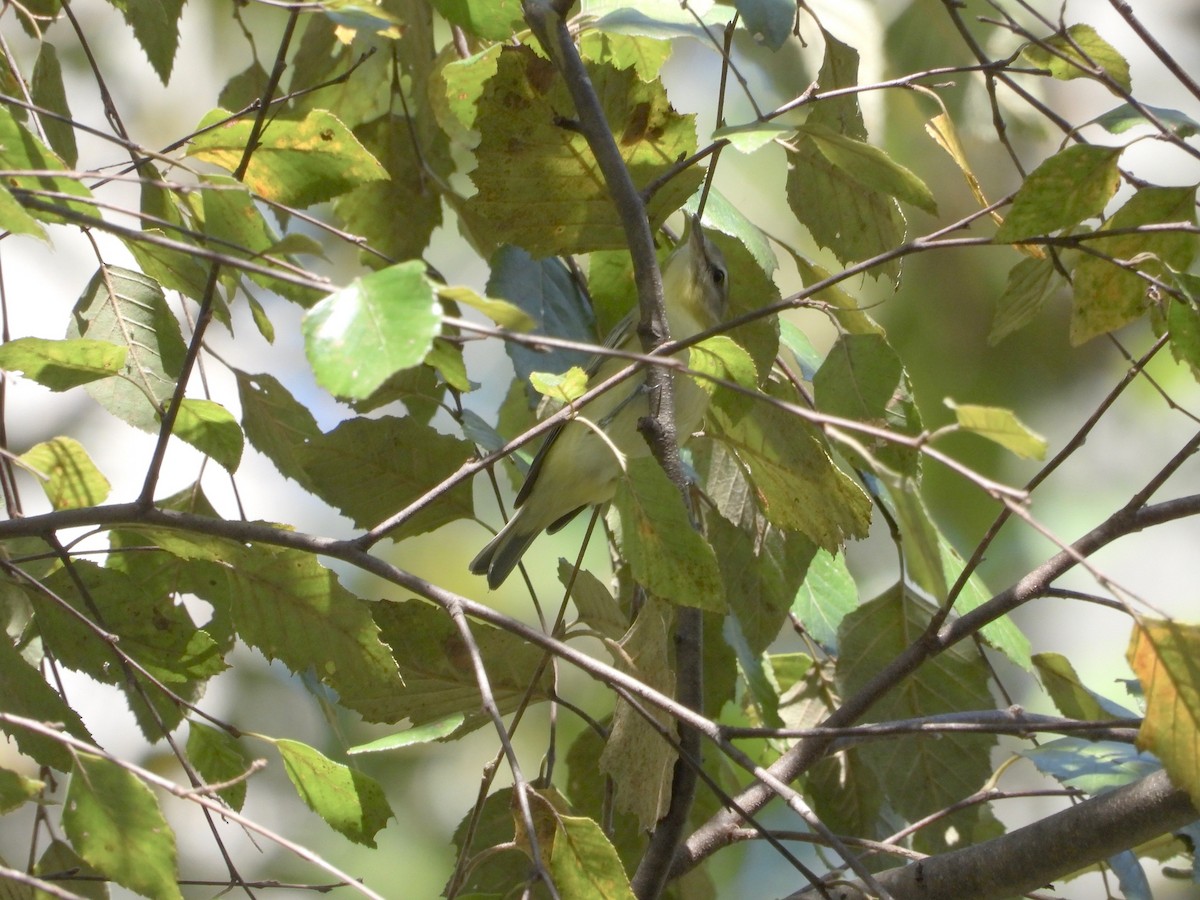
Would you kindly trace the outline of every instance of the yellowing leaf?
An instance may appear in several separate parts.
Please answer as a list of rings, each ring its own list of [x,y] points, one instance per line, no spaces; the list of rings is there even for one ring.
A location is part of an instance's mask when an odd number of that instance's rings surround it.
[[[364,183],[386,179],[388,173],[336,116],[326,110],[312,110],[300,121],[271,117],[260,135],[243,180],[255,194],[288,206],[305,207],[330,199]],[[188,143],[189,155],[215,164],[232,173],[238,170],[252,134],[253,120],[244,118],[227,121],[231,113],[218,109],[206,115],[200,124],[201,132]]]
[[[1138,738],[1138,747],[1152,752],[1160,758],[1173,783],[1188,792],[1194,805],[1200,805],[1200,626],[1155,619],[1141,619],[1135,623],[1126,657],[1145,691],[1146,713]]]
[[[111,484],[97,468],[80,443],[70,437],[58,437],[38,444],[19,457],[33,472],[37,473],[48,498],[55,509],[73,509],[99,505],[108,497]]]

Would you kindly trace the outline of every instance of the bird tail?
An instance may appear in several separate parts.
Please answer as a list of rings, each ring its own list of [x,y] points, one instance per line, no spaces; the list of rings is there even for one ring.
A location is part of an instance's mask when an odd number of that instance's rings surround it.
[[[542,529],[528,529],[522,526],[521,519],[523,510],[519,509],[513,517],[504,527],[479,553],[472,561],[469,566],[471,573],[479,575],[486,574],[489,588],[496,589],[505,581]]]

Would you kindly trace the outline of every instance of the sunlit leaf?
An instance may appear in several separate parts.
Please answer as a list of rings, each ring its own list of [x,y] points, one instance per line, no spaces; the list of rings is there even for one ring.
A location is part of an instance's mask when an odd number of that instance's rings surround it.
[[[112,485],[95,465],[81,444],[73,438],[58,437],[35,445],[20,456],[21,461],[39,475],[39,480],[54,509],[73,509],[99,505],[108,497]]]
[[[145,896],[170,900],[183,897],[177,883],[176,848],[174,834],[162,813],[155,796],[145,784],[122,766],[110,760],[77,752],[62,814],[63,827],[74,848],[86,861],[115,882]]]
[[[125,364],[128,348],[101,340],[81,339],[50,340],[25,336],[0,345],[0,368],[11,371],[20,371],[28,378],[56,392],[117,374]]]
[[[365,399],[396,372],[418,365],[424,360],[441,325],[441,311],[422,263],[412,260],[355,279],[349,286],[326,297],[307,313],[303,322],[306,353],[319,383],[337,397]]]
[[[947,399],[946,403],[955,413],[958,427],[979,435],[999,444],[1020,457],[1030,459],[1044,459],[1048,441],[1023,424],[1012,410],[971,404],[959,404]]]
[[[1067,28],[1066,32],[1054,35],[1041,42],[1028,44],[1021,50],[1021,57],[1030,64],[1048,69],[1053,77],[1062,80],[1070,80],[1078,78],[1094,78],[1093,70],[1099,69],[1125,91],[1132,90],[1128,63],[1118,51],[1100,36],[1092,26],[1084,24],[1076,24]]]
[[[1118,160],[1123,148],[1080,144],[1069,147],[1048,158],[1030,174],[1015,195],[1012,207],[994,238],[1000,242],[1016,242],[1023,238],[1043,235],[1074,226],[1086,219],[1099,216],[1116,190],[1119,182]]]
[[[187,753],[189,761],[209,783],[228,783],[218,791],[218,795],[235,810],[242,810],[248,783],[242,778],[249,770],[250,758],[238,740],[223,730],[190,719],[188,726]]]
[[[302,208],[336,197],[362,184],[388,178],[388,173],[341,121],[329,111],[314,110],[298,121],[281,117],[271,117],[259,135],[242,181],[257,195],[285,205]],[[198,127],[199,133],[188,142],[188,154],[219,166],[232,173],[239,171],[255,123],[251,117],[231,119],[229,111],[218,109],[206,115]]]
[[[284,768],[302,800],[334,829],[357,844],[376,848],[375,836],[394,815],[378,782],[360,771],[331,760],[313,748],[293,740],[275,740],[275,745],[283,758]]]
[[[244,445],[244,437],[240,426],[231,413],[215,401],[199,398],[184,398],[180,404],[173,433],[214,460],[231,473],[236,471],[240,463]]]
[[[1126,657],[1145,691],[1146,714],[1138,736],[1138,748],[1152,752],[1160,759],[1175,785],[1188,792],[1194,804],[1200,802],[1200,744],[1196,739],[1200,731],[1200,626],[1158,619],[1140,618],[1135,623]]]
[[[1193,118],[1178,110],[1153,106],[1148,104],[1140,104],[1136,107],[1128,103],[1124,103],[1090,121],[1116,135],[1140,126],[1148,126],[1158,131],[1160,126],[1164,126],[1169,133],[1180,138],[1191,137],[1200,131],[1200,124]]]
[[[1088,245],[1096,251],[1117,260],[1136,262],[1136,268],[1153,276],[1163,276],[1168,271],[1185,271],[1196,252],[1196,236],[1188,229],[1196,224],[1195,185],[1186,187],[1145,187],[1140,189],[1109,219],[1098,233],[1124,231],[1128,233],[1093,239]],[[1080,259],[1073,279],[1074,297],[1070,333],[1072,343],[1078,345],[1100,334],[1111,332],[1145,315],[1155,290],[1137,272],[1116,266],[1104,258],[1087,254]],[[1141,234],[1127,230],[1162,223],[1179,223],[1184,227],[1177,231],[1163,230]]]

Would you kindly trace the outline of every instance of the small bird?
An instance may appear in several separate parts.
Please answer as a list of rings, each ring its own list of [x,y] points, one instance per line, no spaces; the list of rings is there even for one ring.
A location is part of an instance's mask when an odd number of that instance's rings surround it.
[[[651,452],[637,425],[649,412],[649,399],[644,388],[645,379],[635,376],[581,406],[575,416],[550,432],[535,457],[515,501],[515,514],[469,564],[472,574],[486,574],[489,587],[495,590],[508,577],[535,538],[543,531],[556,532],[587,506],[605,503],[612,499],[623,471],[624,457],[645,457]],[[716,326],[724,317],[728,301],[728,273],[722,254],[704,234],[697,217],[692,217],[682,242],[667,259],[662,270],[664,304],[672,340],[685,339]],[[683,441],[700,425],[707,403],[707,394],[687,376],[673,379],[676,433]],[[605,345],[632,352],[640,351],[632,313],[615,328]],[[629,365],[628,360],[607,355],[594,361],[588,384],[594,386]],[[687,364],[688,350],[675,354],[675,358]]]

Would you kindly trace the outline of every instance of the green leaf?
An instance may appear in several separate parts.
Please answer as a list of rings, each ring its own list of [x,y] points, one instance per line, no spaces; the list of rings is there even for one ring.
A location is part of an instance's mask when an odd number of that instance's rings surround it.
[[[943,536],[935,524],[921,496],[919,481],[913,477],[885,471],[879,471],[880,482],[886,489],[885,500],[890,502],[891,512],[899,527],[906,570],[910,579],[941,603],[947,598],[949,589],[942,553]]]
[[[1029,175],[1014,197],[1011,210],[994,237],[997,242],[1018,242],[1022,239],[1070,228],[1086,219],[1099,216],[1117,189],[1119,182],[1118,160],[1124,148],[1080,144],[1069,147],[1048,158]]]
[[[559,816],[555,818],[558,825],[550,855],[549,869],[555,885],[564,897],[601,897],[613,900],[634,900],[634,894],[616,851],[597,822],[587,817]]]
[[[936,202],[930,190],[918,176],[889,157],[886,152],[863,141],[846,136],[820,124],[800,125],[800,133],[812,141],[829,163],[870,191],[883,195],[891,196],[915,206],[933,215],[937,214]]]
[[[70,884],[70,892],[88,900],[109,900],[110,895],[107,881],[102,873],[90,865],[65,842],[60,840],[52,840],[34,867],[34,874],[44,877],[69,872],[73,873],[74,879]],[[44,900],[48,895],[40,891],[32,896],[34,900]],[[19,900],[27,899],[23,895]],[[18,900],[15,896],[12,900]]]
[[[992,773],[989,754],[996,741],[993,735],[952,734],[905,736],[857,748],[878,779],[895,810],[910,821],[943,809],[980,788]],[[850,696],[917,639],[929,622],[934,608],[898,584],[845,617],[841,628],[837,675],[842,696]],[[877,701],[870,713],[879,721],[924,717],[940,713],[992,708],[993,702],[988,689],[987,667],[969,645],[956,645],[927,662],[900,685]],[[958,841],[971,844],[991,826],[975,806],[940,821],[938,829],[928,829],[927,844],[945,847],[949,825],[958,830]]]
[[[1127,93],[1132,89],[1128,63],[1118,51],[1098,34],[1092,26],[1084,24],[1071,25],[1064,33],[1056,34],[1038,43],[1025,44],[1020,56],[1030,64],[1048,69],[1053,77],[1060,80],[1071,80],[1077,78],[1094,78],[1093,70],[1100,69]]]
[[[462,727],[466,721],[464,713],[455,713],[443,719],[424,726],[409,728],[401,732],[383,737],[367,743],[351,747],[346,751],[350,755],[397,750],[405,747],[430,743],[454,736]]]
[[[489,79],[496,73],[499,57],[504,45],[494,44],[466,58],[459,58],[456,54],[444,52],[439,55],[437,64],[430,78],[430,106],[439,126],[455,141],[473,148],[478,143],[479,134],[473,130],[478,110],[478,101]]]
[[[45,782],[28,778],[7,768],[0,767],[0,814],[6,814],[16,809],[29,800],[37,796],[45,787]]]
[[[598,771],[611,778],[614,785],[613,807],[636,817],[642,830],[650,829],[665,814],[669,801],[675,753],[661,737],[660,728],[673,729],[674,719],[658,708],[647,710],[656,722],[651,724],[624,699],[617,699],[606,743],[598,761]],[[675,694],[675,674],[671,664],[671,639],[672,607],[652,595],[641,608],[634,623],[619,643],[622,652],[613,656],[619,669],[669,697]]]
[[[15,117],[10,106],[0,106],[0,169],[12,172],[26,170],[50,172],[66,172],[62,161],[23,125]],[[57,197],[39,197],[41,191],[87,199],[93,196],[76,176],[47,174],[23,176],[15,174],[5,177],[5,190],[18,198],[31,197],[57,207],[66,207],[79,216],[93,217],[95,212],[91,203],[61,199]],[[44,235],[39,224],[9,208],[10,203],[0,204],[0,211],[6,212],[5,219],[14,223],[20,232]],[[53,213],[39,210],[33,216],[40,221],[57,223],[64,220]]]
[[[66,732],[88,742],[93,740],[79,716],[47,683],[41,672],[22,657],[9,638],[0,639],[0,709],[11,714],[45,722],[61,722]],[[4,731],[14,739],[19,750],[40,764],[65,772],[71,769],[73,758],[64,745],[52,738],[12,726],[5,726]]]
[[[174,394],[176,381],[181,371],[186,349],[177,321],[168,307],[160,285],[138,272],[116,267],[102,267],[93,277],[74,307],[67,337],[80,337],[115,345],[128,351],[120,376],[86,384],[85,390],[104,408],[121,420],[145,431],[157,432],[160,411]]]
[[[178,291],[197,300],[202,299],[208,289],[209,267],[188,251],[164,247],[135,237],[128,237],[124,241],[142,271],[166,289]],[[143,176],[140,206],[143,217],[143,232],[148,237],[167,237],[186,245],[193,241],[188,232],[196,229],[195,218],[184,197],[163,187],[165,176],[148,162],[140,171]]]
[[[958,426],[988,439],[1004,447],[1020,457],[1028,459],[1043,459],[1048,445],[1046,440],[1021,423],[1014,412],[1008,409],[970,404],[957,404],[948,398],[944,401],[955,413]]]
[[[294,673],[314,669],[318,678],[337,692],[341,703],[371,721],[396,721],[394,695],[402,688],[393,658],[381,641],[371,615],[371,605],[345,589],[334,574],[308,553],[275,546],[253,544],[158,529],[129,529],[180,559],[209,565],[203,568],[207,576],[191,590],[214,605],[221,615],[230,617],[241,640],[259,649],[268,660],[281,659]]]
[[[164,86],[169,82],[179,41],[179,22],[184,0],[110,0],[113,6],[121,11],[127,23],[132,27],[135,37]]]
[[[43,583],[69,606],[65,609],[57,603],[40,602],[34,617],[43,642],[63,666],[86,673],[99,682],[116,685],[122,690],[146,737],[156,738],[164,725],[172,729],[183,717],[180,705],[156,689],[147,692],[154,709],[148,711],[143,694],[128,684],[112,648],[79,620],[99,620],[107,632],[117,636],[122,650],[157,680],[185,699],[198,699],[206,681],[226,668],[220,649],[210,635],[196,627],[186,609],[156,582],[141,580],[135,575],[117,568],[99,566],[82,559],[71,563],[71,570],[55,569]],[[114,549],[124,549],[118,541]]]
[[[576,400],[586,392],[588,385],[588,374],[580,367],[574,366],[561,375],[543,372],[532,372],[529,377],[530,385],[539,395],[566,404]]]
[[[684,8],[675,0],[642,0],[635,7],[622,0],[610,0],[602,5],[592,1],[588,7],[598,12],[609,9],[595,24],[603,32],[670,40],[680,37],[689,37],[708,45],[713,32],[705,29],[722,28],[730,19],[734,10],[716,4],[700,15],[695,8]]]
[[[405,683],[394,690],[391,699],[393,722],[407,717],[415,727],[439,721],[457,713],[467,716],[458,733],[463,734],[489,721],[481,709],[479,688],[469,651],[450,616],[439,608],[419,600],[401,602],[382,601],[372,608],[383,639],[390,647]],[[535,701],[550,698],[553,672],[543,665],[545,652],[514,635],[493,626],[472,621],[471,630],[486,669],[495,701],[503,715],[520,706],[536,672],[542,671],[531,695]]]
[[[1034,763],[1038,770],[1053,777],[1067,787],[1094,795],[1134,782],[1162,769],[1162,764],[1152,753],[1140,752],[1130,744],[1071,737],[1064,737],[1024,750],[1020,754]]]
[[[296,454],[313,492],[364,528],[374,526],[416,500],[450,476],[475,453],[471,443],[441,433],[411,418],[384,417],[376,419],[357,418],[345,421],[331,432],[309,440]],[[431,531],[449,522],[474,516],[471,482],[465,481],[398,527],[391,535],[395,540]]]
[[[1182,302],[1168,301],[1166,311],[1166,323],[1173,357],[1190,368],[1194,377],[1200,377],[1200,312],[1195,305],[1193,298],[1192,302]],[[1184,275],[1176,281],[1195,277]]]
[[[791,609],[815,640],[832,653],[837,653],[837,632],[845,616],[857,607],[859,598],[856,584],[847,567],[844,556],[821,549],[817,551],[809,564]]]
[[[612,640],[617,640],[628,630],[629,616],[622,609],[607,587],[591,572],[577,568],[561,558],[558,567],[559,582],[565,587],[571,585],[571,598],[583,624]]]
[[[774,51],[780,49],[792,33],[797,13],[797,8],[793,0],[734,0],[733,4],[740,14],[743,26],[756,43],[762,44]]]
[[[360,771],[330,760],[313,748],[299,742],[281,739],[274,742],[282,757],[287,774],[302,800],[334,829],[352,841],[372,848],[376,847],[375,836],[394,815],[378,782]]]
[[[241,810],[244,802],[247,785],[245,780],[239,780],[247,773],[251,761],[241,744],[227,732],[203,724],[192,719],[188,723],[187,755],[190,762],[208,783],[235,782],[220,789],[217,793],[233,810]]]
[[[331,199],[363,184],[388,178],[388,172],[337,117],[325,110],[312,110],[300,121],[271,117],[259,137],[242,180],[257,196],[289,206],[302,208]],[[249,118],[228,120],[231,114],[218,108],[206,115],[199,125],[200,132],[188,144],[188,155],[221,167],[232,173],[239,171],[254,124]]]
[[[451,23],[459,26],[468,32],[489,41],[505,41],[515,32],[525,28],[520,0],[434,0],[433,5],[439,13]]]
[[[717,128],[712,135],[713,140],[728,140],[735,149],[744,154],[749,154],[779,139],[786,139],[797,132],[796,126],[783,125],[772,122],[752,122],[747,124]]]
[[[402,19],[392,14],[372,0],[323,0],[320,4],[321,11],[333,21],[343,28],[375,34],[394,39],[402,36],[404,23]]]
[[[1058,653],[1040,653],[1033,657],[1038,676],[1062,716],[1084,721],[1098,721],[1110,718],[1109,713],[1092,692],[1083,685],[1073,666],[1067,658]]]
[[[788,204],[799,221],[806,226],[819,246],[829,249],[843,263],[859,262],[887,252],[903,241],[905,226],[903,217],[892,196],[862,188],[862,184],[843,169],[831,164],[812,138],[804,134],[796,143],[797,150],[791,157],[787,180]],[[894,280],[899,276],[899,262],[893,259],[880,265],[876,271]]]
[[[1047,256],[1043,258],[1024,257],[1009,271],[1004,291],[996,303],[996,309],[988,339],[989,345],[994,345],[1010,334],[1032,321],[1042,309],[1051,292],[1063,283],[1052,259]]]
[[[63,84],[62,72],[55,47],[50,43],[42,41],[32,77],[31,96],[34,104],[60,116],[40,115],[42,128],[50,145],[69,168],[74,168],[78,160],[78,152],[71,120],[71,114]]]
[[[99,505],[108,497],[111,485],[95,465],[81,444],[70,437],[58,437],[35,445],[18,458],[39,476],[39,480],[54,509],[76,509]]]
[[[757,268],[767,279],[778,267],[778,261],[771,241],[763,231],[747,217],[739,204],[733,202],[714,187],[708,194],[701,225],[711,237],[714,232],[734,238],[749,254]],[[726,254],[733,278],[732,289],[735,301],[741,282],[748,280],[743,273],[734,268],[738,261],[734,254]],[[698,209],[700,196],[697,192],[684,206],[685,211],[694,215]],[[760,298],[756,304],[752,304],[749,308],[757,308],[769,301]]]
[[[462,304],[481,312],[502,328],[513,331],[523,332],[532,330],[536,324],[533,318],[518,306],[506,300],[482,296],[470,288],[463,286],[438,287],[437,296],[441,301]]]
[[[1091,120],[1091,124],[1097,124],[1114,134],[1119,134],[1143,125],[1151,127],[1157,132],[1162,127],[1170,134],[1180,138],[1185,138],[1193,136],[1200,131],[1200,123],[1186,114],[1178,110],[1153,106],[1143,103],[1136,107],[1128,103],[1124,103]],[[1154,118],[1148,118],[1147,113]]]
[[[626,477],[620,480],[613,506],[619,518],[617,533],[623,560],[629,567],[635,581],[653,595],[671,603],[717,612],[725,610],[719,570],[713,551],[692,524],[679,492],[654,459],[642,458],[627,460]]]
[[[262,265],[273,261],[268,258],[282,242],[267,222],[246,186],[228,176],[218,175],[205,175],[202,179],[203,190],[202,197],[203,231],[222,252]],[[318,294],[312,289],[258,273],[251,273],[250,280],[305,306],[311,305]]]
[[[1073,278],[1074,297],[1070,333],[1071,343],[1078,345],[1100,334],[1109,333],[1143,316],[1147,311],[1153,287],[1136,273],[1114,265],[1106,259],[1088,254],[1080,259]],[[1140,234],[1130,233],[1092,239],[1088,244],[1098,252],[1117,260],[1134,261],[1139,269],[1161,278],[1169,271],[1185,271],[1196,254],[1196,235],[1182,230]],[[1195,185],[1186,187],[1145,187],[1138,190],[1105,224],[1097,234],[1163,223],[1181,223],[1186,227],[1196,224]]]
[[[250,374],[234,369],[238,387],[239,404],[242,411],[242,424],[250,444],[272,462],[280,473],[311,490],[311,483],[304,469],[305,443],[320,438],[321,432],[311,412],[294,398],[284,385],[269,374]]]
[[[303,322],[306,354],[319,383],[337,397],[363,400],[396,372],[418,365],[424,360],[441,325],[441,311],[421,261],[411,261],[357,278],[349,286],[326,297],[307,313]]]
[[[244,437],[240,426],[231,413],[219,404],[211,400],[196,398],[184,398],[180,404],[173,433],[180,438],[214,460],[232,474],[239,466],[244,446]]]
[[[61,391],[117,374],[125,364],[128,348],[100,340],[78,339],[52,340],[30,337],[12,340],[0,346],[0,368],[10,371],[21,371],[28,378],[54,391]]]
[[[366,239],[373,251],[383,254],[383,261],[374,253],[363,253],[362,260],[373,267],[386,266],[386,260],[405,260],[419,258],[424,252],[434,231],[443,221],[440,195],[431,182],[420,155],[423,151],[416,145],[411,130],[418,124],[399,115],[388,114],[354,127],[354,138],[381,163],[388,180],[381,182],[373,180],[355,187],[338,198],[335,209],[347,230]]]
[[[1004,654],[1012,662],[1028,672],[1032,672],[1034,666],[1030,642],[1023,631],[1017,626],[1010,616],[1005,615],[990,622],[981,629],[980,634],[989,646]],[[960,616],[977,608],[992,599],[993,594],[986,586],[976,570],[969,577],[955,600],[954,611]],[[937,536],[945,580],[948,585],[956,584],[965,567],[965,561],[945,535],[938,531]]]
[[[626,247],[626,237],[597,164],[581,132],[558,124],[558,119],[574,106],[554,64],[525,47],[504,47],[496,74],[486,82],[475,124],[482,137],[475,154],[479,165],[470,175],[479,191],[462,206],[466,226],[479,245],[490,247],[505,243],[517,244],[536,257]],[[592,63],[587,70],[603,105],[606,121],[619,131],[613,135],[636,187],[643,188],[667,171],[676,159],[696,152],[696,138],[692,115],[681,115],[671,107],[661,82],[643,83],[633,69]],[[651,226],[655,228],[690,196],[699,185],[703,173],[695,166],[671,179],[654,194],[647,207]],[[529,214],[534,192],[538,198],[536,215]]]
[[[183,897],[177,884],[175,835],[163,815],[153,792],[135,776],[117,763],[84,753],[76,753],[76,765],[70,781],[62,814],[63,827],[75,850],[89,863],[111,880],[144,896],[172,900]]]
[[[585,59],[596,62],[609,62],[618,69],[633,68],[643,82],[653,82],[672,53],[671,42],[601,31],[590,31],[582,34],[579,43],[581,56]]]
[[[718,391],[708,419],[716,425],[715,437],[733,450],[748,469],[751,483],[768,520],[780,528],[801,531],[824,549],[836,551],[847,538],[865,536],[870,521],[871,504],[865,493],[832,462],[824,445],[801,419],[768,403],[756,403],[749,413],[735,419],[740,405],[730,405],[723,392]]]

